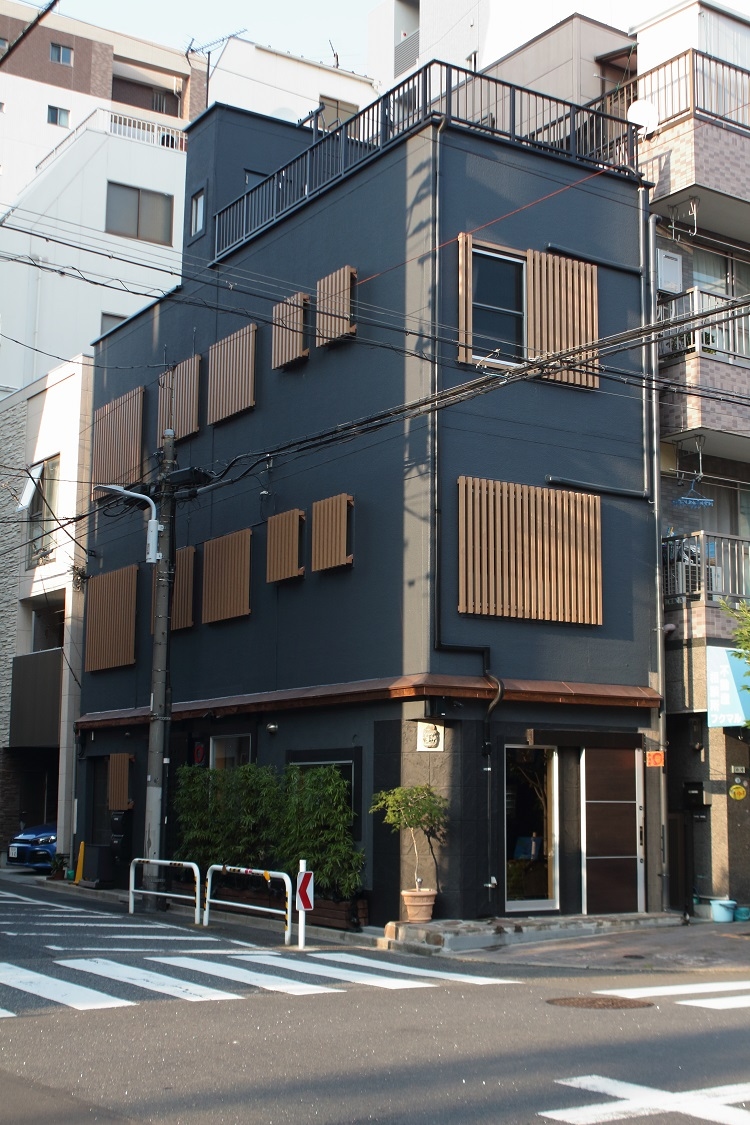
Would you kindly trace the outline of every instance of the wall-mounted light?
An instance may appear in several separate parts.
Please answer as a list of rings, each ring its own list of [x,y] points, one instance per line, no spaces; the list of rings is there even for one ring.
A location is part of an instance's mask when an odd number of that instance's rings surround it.
[[[278,732],[278,724],[275,722],[270,722],[266,725],[266,729],[269,734],[274,735]]]

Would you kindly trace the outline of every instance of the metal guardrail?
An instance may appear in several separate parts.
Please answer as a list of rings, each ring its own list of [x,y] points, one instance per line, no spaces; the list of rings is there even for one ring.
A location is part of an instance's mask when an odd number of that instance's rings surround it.
[[[724,599],[731,601],[750,600],[750,541],[736,536],[721,535],[700,531],[688,535],[666,537],[662,541],[663,591],[665,604],[690,600],[717,603]]]
[[[404,136],[420,128],[433,116],[480,133],[634,176],[636,157],[636,128],[621,117],[531,91],[498,79],[435,61],[412,74],[371,105],[313,143],[304,152],[215,214],[215,258],[226,256],[263,229],[349,175]]]
[[[195,907],[195,924],[199,926],[201,919],[200,892],[201,888],[200,871],[196,863],[175,861],[149,859],[141,857],[132,860],[130,865],[129,882],[129,913],[134,914],[135,898],[135,870],[138,865],[187,869],[192,870],[195,882],[195,895],[189,895],[163,890],[154,891],[138,888],[137,893],[143,896],[149,896],[194,901]]]
[[[272,871],[215,864],[209,867],[207,872],[203,922],[204,926],[209,926],[210,905],[228,905],[226,900],[218,900],[211,897],[213,874],[217,872],[223,874],[254,876],[261,876],[268,882],[274,879],[283,881],[286,895],[286,904],[284,909],[251,904],[231,902],[232,908],[283,916],[285,920],[285,933],[284,937],[285,945],[291,945],[292,921],[292,886],[290,876],[284,872]]]

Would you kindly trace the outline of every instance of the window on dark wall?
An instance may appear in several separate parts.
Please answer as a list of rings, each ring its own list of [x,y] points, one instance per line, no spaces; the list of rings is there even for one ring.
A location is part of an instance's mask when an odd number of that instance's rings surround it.
[[[203,231],[205,227],[205,190],[201,189],[192,196],[191,201],[191,221],[190,228],[191,236],[195,236]]]
[[[525,355],[524,261],[501,255],[475,251],[472,260],[473,326],[472,350],[474,358],[483,358],[492,352],[495,359],[512,364],[522,363]]]
[[[127,185],[109,182],[107,186],[106,213],[105,229],[109,232],[126,237],[168,245],[172,244],[173,196]]]
[[[225,735],[211,737],[209,765],[213,769],[231,769],[246,765],[253,761],[251,737],[248,733],[244,735]]]
[[[363,833],[362,818],[362,747],[352,747],[341,750],[314,750],[288,751],[287,756],[287,764],[299,766],[302,770],[334,765],[348,785],[353,815],[352,835],[356,843],[361,842]]]

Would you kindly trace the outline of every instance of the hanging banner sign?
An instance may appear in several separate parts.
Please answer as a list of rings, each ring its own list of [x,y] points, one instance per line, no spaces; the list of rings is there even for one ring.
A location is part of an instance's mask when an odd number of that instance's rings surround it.
[[[706,646],[706,680],[708,723],[709,728],[743,726],[750,717],[750,691],[745,690],[746,685],[750,688],[750,678],[746,678],[746,674],[750,669],[746,661],[729,648]]]

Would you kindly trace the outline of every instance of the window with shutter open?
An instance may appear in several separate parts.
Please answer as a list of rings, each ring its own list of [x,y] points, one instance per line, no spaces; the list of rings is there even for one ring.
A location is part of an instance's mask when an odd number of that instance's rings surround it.
[[[307,295],[300,292],[275,305],[273,311],[272,340],[272,369],[279,369],[301,361],[309,356],[309,348],[305,346],[305,318],[309,299]]]
[[[354,299],[354,287],[357,275],[355,267],[345,266],[319,280],[317,284],[316,319],[316,346],[322,346],[348,337],[356,332],[356,325],[353,321]]]
[[[598,387],[598,273],[596,265],[558,255],[530,250],[521,253],[474,240],[471,234],[463,233],[458,236],[459,274],[458,344],[460,362],[475,364],[479,362],[506,367],[560,352],[573,352],[568,360],[543,373],[545,379],[592,389]]]
[[[350,514],[353,508],[353,497],[346,494],[340,494],[315,502],[312,506],[312,571],[318,571],[351,565],[353,561],[353,554],[350,549]]]
[[[294,509],[269,517],[267,524],[267,565],[266,582],[271,583],[304,575],[304,567],[300,564],[301,552],[301,536],[305,513],[299,509]]]

